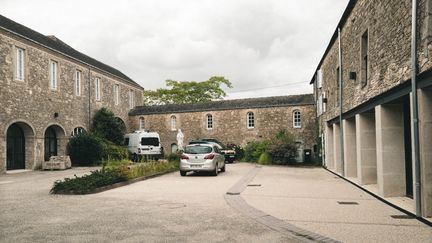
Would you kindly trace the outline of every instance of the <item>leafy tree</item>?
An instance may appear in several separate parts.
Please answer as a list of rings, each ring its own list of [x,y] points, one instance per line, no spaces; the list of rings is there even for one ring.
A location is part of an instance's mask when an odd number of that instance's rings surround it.
[[[123,122],[119,119],[114,116],[113,112],[112,112],[106,108],[102,108],[96,112],[93,118],[92,124],[90,129],[93,134],[101,138],[109,141],[115,144],[121,145],[123,140],[125,130]]]
[[[166,80],[166,86],[172,88],[166,89],[161,88],[154,91],[150,90],[144,91],[144,103],[147,105],[178,104],[189,103],[193,103],[206,102],[211,101],[216,99],[220,99],[226,96],[226,94],[221,87],[223,84],[230,88],[232,88],[231,82],[223,77],[219,76],[212,76],[209,80],[200,82],[192,81],[184,81]]]

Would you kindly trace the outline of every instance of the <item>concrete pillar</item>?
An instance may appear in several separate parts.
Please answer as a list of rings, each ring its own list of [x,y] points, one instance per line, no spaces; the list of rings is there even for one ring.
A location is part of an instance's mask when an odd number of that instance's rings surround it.
[[[347,177],[357,177],[357,166],[356,143],[356,127],[355,118],[350,118],[352,119],[343,120],[343,132],[344,130],[343,137],[344,159],[345,167],[344,165],[345,175]]]
[[[375,107],[376,119],[376,131],[377,165],[377,178],[380,195],[384,197],[403,196],[406,194],[405,163],[404,132],[403,109],[402,104],[387,104]]]
[[[423,217],[432,217],[432,90],[420,90],[418,94],[419,108],[419,117],[420,125],[419,123],[420,135],[420,152],[421,170],[422,196],[421,194]]]
[[[364,113],[362,114],[357,114],[355,118],[356,120],[356,140],[357,172],[357,178],[360,185],[375,184],[377,183],[377,172],[376,149],[376,140],[375,117],[375,113]]]
[[[342,165],[340,149],[341,149],[340,146],[340,125],[335,123],[333,125],[333,139],[334,143],[333,144],[334,162],[335,168],[334,166],[334,171],[340,174],[342,174]]]
[[[325,129],[325,164],[328,169],[333,170],[334,170],[334,162],[333,139],[333,126],[331,125],[327,125]]]

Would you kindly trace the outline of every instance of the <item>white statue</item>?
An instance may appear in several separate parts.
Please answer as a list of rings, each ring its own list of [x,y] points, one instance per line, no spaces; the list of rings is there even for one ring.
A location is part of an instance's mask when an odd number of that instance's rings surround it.
[[[182,129],[178,129],[177,137],[175,138],[177,138],[177,142],[178,150],[183,150],[183,145],[184,135],[181,130]]]

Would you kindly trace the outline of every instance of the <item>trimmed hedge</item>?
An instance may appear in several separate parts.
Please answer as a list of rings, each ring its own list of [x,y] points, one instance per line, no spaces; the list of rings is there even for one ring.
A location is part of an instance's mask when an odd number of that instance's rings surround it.
[[[105,186],[110,185],[127,180],[127,177],[118,171],[112,170],[114,171],[106,171],[102,172],[102,171],[97,170],[91,172],[91,174],[80,177],[75,176],[75,178],[66,178],[62,181],[55,181],[50,193],[68,192],[72,192],[76,194],[85,194],[90,192],[97,188]]]
[[[105,154],[104,149],[104,145],[103,140],[91,134],[81,134],[77,136],[72,138],[71,138],[68,144],[67,148],[73,165],[88,166],[93,165],[97,165],[101,164]]]

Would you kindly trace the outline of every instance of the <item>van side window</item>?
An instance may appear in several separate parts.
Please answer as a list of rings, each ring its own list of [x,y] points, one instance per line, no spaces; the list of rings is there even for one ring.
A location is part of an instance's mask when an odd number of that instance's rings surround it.
[[[127,146],[129,145],[129,138],[125,138],[124,141],[124,145]]]

